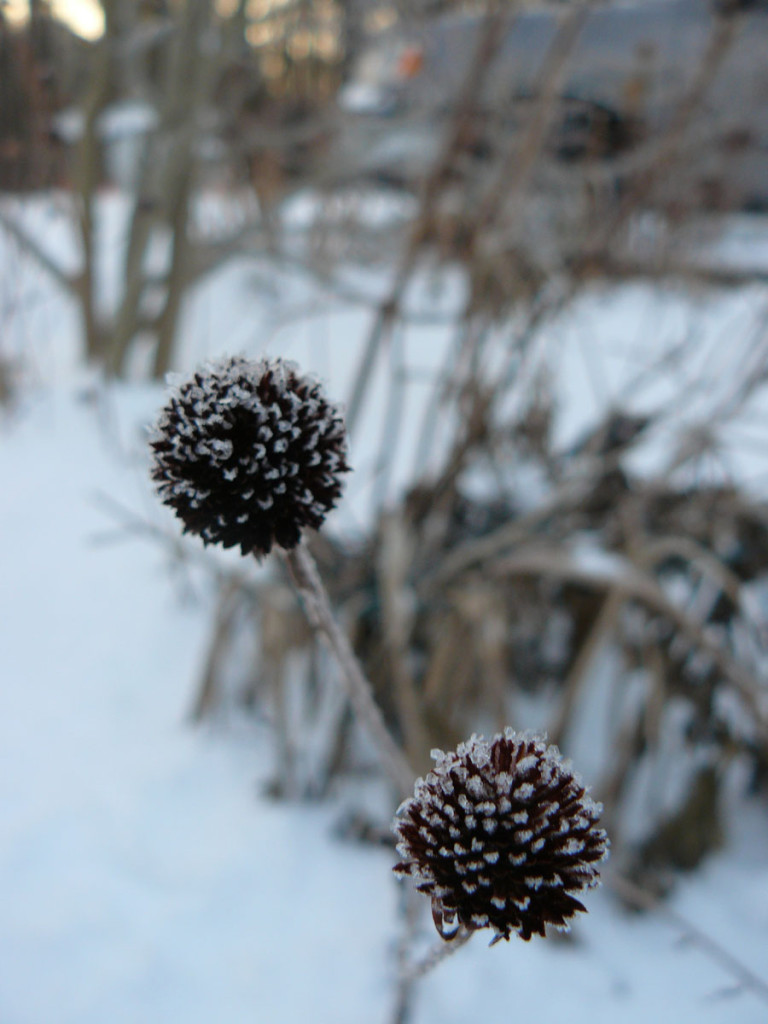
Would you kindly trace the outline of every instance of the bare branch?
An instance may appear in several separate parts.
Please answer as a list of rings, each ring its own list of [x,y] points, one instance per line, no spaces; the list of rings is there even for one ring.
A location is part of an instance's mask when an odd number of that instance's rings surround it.
[[[64,270],[14,218],[8,215],[0,208],[0,225],[18,244],[41,267],[63,288],[71,293],[76,291],[77,277],[69,274]]]
[[[726,948],[681,914],[668,906],[657,896],[620,875],[610,874],[605,882],[623,900],[639,909],[657,912],[678,928],[684,937],[694,943],[712,960],[738,981],[740,986],[750,991],[764,1001],[768,1003],[768,983],[739,960]]]

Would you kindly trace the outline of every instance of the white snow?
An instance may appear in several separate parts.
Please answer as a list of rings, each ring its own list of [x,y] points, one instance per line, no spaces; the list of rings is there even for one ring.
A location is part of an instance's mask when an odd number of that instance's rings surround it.
[[[190,560],[170,574],[168,550],[129,527],[116,526],[111,503],[123,504],[175,538],[177,525],[157,504],[148,481],[144,431],[162,402],[161,389],[126,385],[105,390],[77,367],[75,310],[7,239],[0,237],[2,352],[23,356],[27,375],[19,409],[0,419],[0,1019],[6,1024],[300,1024],[388,1024],[392,1013],[400,885],[390,876],[395,854],[342,842],[332,836],[339,805],[275,803],[260,795],[272,767],[268,729],[235,719],[214,728],[193,728],[187,714],[210,627],[210,599],[196,541],[186,544]],[[763,811],[735,800],[729,805],[732,838],[726,850],[680,884],[670,906],[698,931],[658,914],[630,915],[620,911],[607,886],[586,896],[590,913],[575,922],[571,939],[488,944],[482,932],[423,980],[412,1024],[462,1024],[470,1020],[532,1019],[590,1024],[764,1024],[767,1006],[701,938],[706,936],[760,978],[768,979],[768,828]],[[340,398],[348,393],[367,325],[364,312],[329,312],[327,341],[282,327],[268,340],[269,300],[255,297],[247,268],[231,267],[201,287],[186,314],[185,367],[214,353],[224,337],[238,350],[284,353],[329,380]],[[349,487],[354,512],[339,510],[335,528],[365,522],[373,490],[364,470],[375,462],[387,392],[377,382],[354,440],[353,460],[361,475]],[[581,326],[611,304],[613,328],[626,320],[637,334],[653,309],[683,309],[683,298],[630,289],[581,309]],[[430,386],[414,372],[388,494],[413,472]],[[72,262],[71,238],[57,199],[25,208],[51,253]],[[406,352],[409,367],[439,367],[448,343],[431,344],[429,331]],[[584,384],[584,374],[570,374],[584,354],[564,359],[564,398]],[[565,444],[590,417],[573,412],[560,423]],[[726,311],[711,309],[710,338],[726,329]],[[729,312],[746,323],[748,301],[731,298]],[[765,454],[749,462],[754,476],[765,477]],[[622,388],[613,377],[600,385],[609,399]],[[434,933],[425,899],[422,941]],[[561,344],[578,323],[557,326]],[[223,565],[240,564],[232,552],[220,555]]]

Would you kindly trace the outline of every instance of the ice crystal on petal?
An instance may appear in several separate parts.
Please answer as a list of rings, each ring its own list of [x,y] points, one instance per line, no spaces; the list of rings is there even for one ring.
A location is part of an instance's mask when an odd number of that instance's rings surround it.
[[[151,440],[153,455],[152,476],[160,496],[183,521],[185,531],[201,536],[205,543],[219,543],[226,547],[239,546],[244,554],[266,555],[275,543],[287,549],[297,545],[305,528],[318,528],[341,495],[341,474],[347,472],[345,430],[339,409],[326,400],[317,382],[300,375],[294,365],[279,359],[251,361],[235,356],[198,370],[190,380],[177,383],[157,421]]]
[[[561,853],[569,855],[581,853],[585,846],[584,840],[573,837],[568,839],[561,849]]]
[[[475,735],[452,752],[434,751],[435,768],[415,786],[415,796],[401,805],[394,827],[402,860],[395,868],[396,875],[415,878],[420,891],[431,897],[436,928],[445,940],[455,937],[459,929],[493,928],[496,940],[516,933],[527,940],[534,934],[544,935],[547,925],[564,929],[575,914],[586,909],[575,895],[598,883],[598,866],[607,854],[608,838],[598,824],[601,808],[588,796],[580,779],[544,737],[507,730],[489,741]]]

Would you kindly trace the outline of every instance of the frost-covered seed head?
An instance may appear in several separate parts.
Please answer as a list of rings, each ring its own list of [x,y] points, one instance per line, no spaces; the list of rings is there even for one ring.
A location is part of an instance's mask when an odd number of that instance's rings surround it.
[[[608,853],[608,835],[597,825],[602,808],[589,797],[580,779],[544,737],[507,730],[488,741],[475,736],[452,752],[432,751],[437,764],[427,777],[417,782],[414,797],[402,803],[393,827],[402,859],[393,869],[398,876],[416,879],[418,890],[431,897],[434,922],[441,937],[450,939],[463,929],[494,928],[494,942],[516,933],[526,941],[534,934],[544,935],[547,924],[563,929],[575,914],[586,909],[573,894],[598,884],[599,865]],[[484,824],[482,831],[467,827],[467,802]],[[483,868],[483,884],[476,886],[467,877],[468,873]]]
[[[318,528],[341,494],[341,474],[348,472],[345,427],[339,409],[327,401],[317,381],[299,375],[294,364],[279,359],[251,361],[241,357],[231,357],[205,367],[175,388],[159,417],[150,443],[153,451],[152,477],[161,498],[184,523],[184,531],[199,535],[205,543],[219,543],[226,547],[239,546],[244,554],[266,555],[275,542],[287,550],[298,545],[304,527]]]

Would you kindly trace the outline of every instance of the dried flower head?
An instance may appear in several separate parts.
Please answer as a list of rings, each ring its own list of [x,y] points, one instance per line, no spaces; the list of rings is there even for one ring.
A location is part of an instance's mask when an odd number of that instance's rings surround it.
[[[432,751],[437,764],[427,777],[416,782],[415,795],[400,806],[394,828],[402,861],[393,868],[397,876],[418,879],[418,890],[431,896],[434,921],[441,938],[450,939],[462,928],[472,931],[488,927],[495,930],[494,942],[515,932],[526,941],[535,933],[544,936],[547,923],[567,931],[569,918],[586,909],[573,894],[598,884],[598,865],[607,856],[608,838],[597,825],[602,808],[588,796],[584,786],[554,746],[548,746],[544,737],[507,730],[489,741],[475,736],[452,752]]]
[[[240,546],[243,553],[267,554],[275,542],[287,550],[298,545],[303,527],[318,528],[341,494],[341,475],[349,470],[346,460],[346,431],[339,409],[326,400],[318,383],[299,374],[295,365],[278,359],[253,361],[234,356],[205,367],[175,389],[159,417],[151,443],[154,458],[151,474],[161,498],[183,520],[185,532],[197,533],[205,543],[220,543],[225,547]]]

